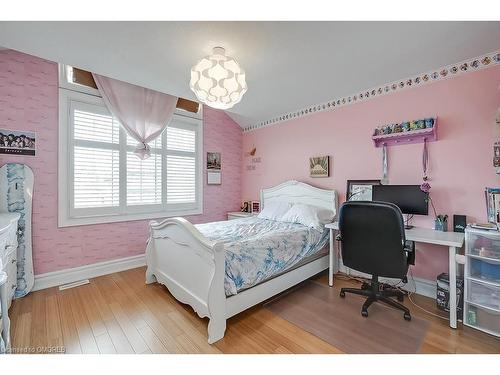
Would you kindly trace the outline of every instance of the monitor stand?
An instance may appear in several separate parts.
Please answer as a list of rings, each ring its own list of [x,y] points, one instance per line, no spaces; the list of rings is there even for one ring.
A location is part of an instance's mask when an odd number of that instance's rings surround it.
[[[413,227],[413,225],[410,225],[409,222],[413,216],[412,214],[411,217],[408,213],[406,216],[406,219],[404,225],[404,229],[412,229]]]

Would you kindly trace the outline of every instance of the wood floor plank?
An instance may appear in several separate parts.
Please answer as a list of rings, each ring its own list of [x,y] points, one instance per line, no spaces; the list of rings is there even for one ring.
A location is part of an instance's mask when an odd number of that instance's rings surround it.
[[[108,301],[104,297],[94,281],[89,284],[89,293],[90,297],[94,302],[103,320],[114,347],[115,347],[117,353],[128,354],[134,353],[134,351],[121,327],[116,320],[108,304]]]
[[[61,324],[61,329],[63,338],[63,342],[67,353],[72,354],[82,353],[82,351],[78,335],[71,308],[70,295],[68,292],[64,292],[57,294],[57,301],[60,314]]]
[[[148,347],[132,322],[130,321],[121,307],[117,302],[112,302],[109,306],[115,317],[118,323],[122,329],[126,336],[129,342],[136,353],[143,353],[148,350]]]
[[[21,354],[25,353],[25,350],[31,347],[31,332],[32,312],[27,312],[19,315],[15,321],[15,324],[11,324],[11,336],[13,352]]]
[[[31,348],[35,345],[50,346],[64,345],[68,353],[265,353],[342,353],[339,349],[285,320],[259,305],[228,319],[225,338],[210,346],[207,341],[207,319],[200,319],[192,308],[177,301],[164,286],[155,283],[146,286],[144,278],[145,267],[134,269],[89,280],[90,284],[59,292],[56,288],[34,292],[21,299],[15,300],[11,309],[13,346]],[[428,314],[414,305],[406,298],[404,303],[411,309],[413,315],[429,322],[428,329],[420,349],[420,353],[500,353],[500,339],[461,325],[456,331],[449,328],[448,321]],[[413,294],[412,300],[427,310],[440,315],[444,314],[435,308],[435,300]],[[335,282],[335,289],[346,286],[358,287],[359,283],[340,276]],[[317,282],[327,284],[327,276],[323,274],[313,279]]]
[[[46,312],[47,342],[48,346],[54,348],[63,346],[63,337],[61,325],[61,321],[58,302],[56,293],[55,293],[47,297]]]
[[[152,329],[147,325],[140,328],[139,331],[140,334],[148,346],[152,353],[156,354],[167,353],[168,353],[168,351],[165,347],[162,342],[156,335]]]
[[[116,350],[110,337],[110,336],[107,331],[106,332],[100,335],[96,336],[95,337],[98,349],[99,349],[99,353],[104,354],[115,354]]]
[[[47,347],[47,343],[48,339],[46,323],[46,310],[47,298],[50,294],[50,290],[42,290],[42,291],[34,296],[33,300],[32,317],[31,330],[31,334],[30,345],[36,348],[40,348]]]
[[[80,304],[83,308],[86,317],[89,322],[92,332],[95,337],[107,334],[107,330],[98,308],[97,307],[94,302],[94,300],[90,295],[90,285],[84,285],[73,289],[75,294],[79,300]]]
[[[99,353],[98,347],[89,322],[85,314],[84,306],[83,307],[75,289],[68,289],[67,292],[71,296],[70,301],[71,310],[79,340],[82,352],[82,353],[95,354]]]

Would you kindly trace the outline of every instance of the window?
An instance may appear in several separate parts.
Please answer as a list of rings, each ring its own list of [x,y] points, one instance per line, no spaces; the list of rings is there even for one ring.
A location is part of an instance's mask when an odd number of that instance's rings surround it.
[[[202,151],[202,130],[201,119],[176,114],[162,135],[148,145],[151,147],[151,157],[145,160],[139,159],[134,153],[137,142],[126,133],[119,123],[108,111],[100,97],[61,88],[59,92],[60,98],[59,161],[59,226],[67,226],[154,218],[202,213]]]

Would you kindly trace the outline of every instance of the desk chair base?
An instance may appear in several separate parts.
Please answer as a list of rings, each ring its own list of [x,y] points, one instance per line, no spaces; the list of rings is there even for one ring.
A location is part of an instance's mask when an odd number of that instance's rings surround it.
[[[372,277],[371,284],[365,283],[362,284],[361,289],[351,288],[341,288],[340,297],[345,298],[345,293],[355,294],[368,297],[362,306],[361,315],[368,318],[368,307],[374,302],[378,301],[383,302],[388,305],[403,311],[405,320],[410,321],[411,317],[409,309],[400,303],[395,301],[389,297],[396,297],[398,301],[402,302],[404,298],[405,293],[395,288],[389,286],[383,285],[381,290],[377,275]]]

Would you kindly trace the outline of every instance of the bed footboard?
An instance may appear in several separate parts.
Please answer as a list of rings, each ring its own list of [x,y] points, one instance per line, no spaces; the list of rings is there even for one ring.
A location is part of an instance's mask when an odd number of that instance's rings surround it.
[[[208,342],[213,343],[221,339],[224,335],[226,327],[226,299],[224,289],[225,257],[222,244],[208,240],[189,222],[182,218],[170,218],[160,222],[150,222],[150,235],[146,251],[146,261],[147,265],[146,278],[146,283],[152,283],[156,281],[166,286],[174,297],[182,303],[189,304],[200,317],[206,317],[210,319],[208,327]]]

